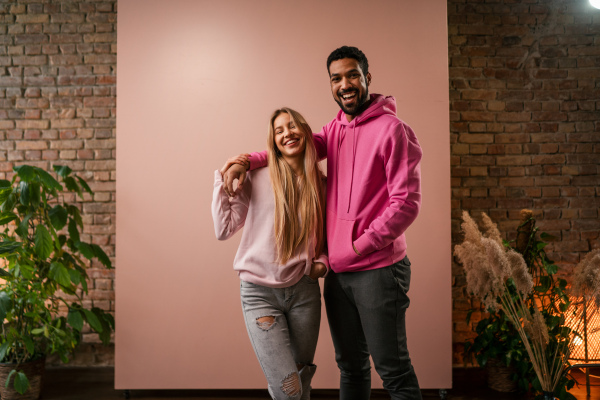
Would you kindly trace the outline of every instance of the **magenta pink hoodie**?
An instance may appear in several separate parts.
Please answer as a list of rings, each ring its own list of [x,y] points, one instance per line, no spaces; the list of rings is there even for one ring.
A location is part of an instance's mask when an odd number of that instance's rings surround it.
[[[370,106],[362,113],[349,122],[342,111],[313,138],[320,156],[327,156],[327,236],[330,267],[336,272],[360,271],[385,267],[404,258],[406,254],[406,242],[404,233],[419,213],[421,202],[420,167],[422,152],[418,140],[410,127],[397,118],[395,98],[372,93]],[[266,152],[250,154],[250,169],[266,166]],[[353,249],[353,244],[361,255],[357,255]]]

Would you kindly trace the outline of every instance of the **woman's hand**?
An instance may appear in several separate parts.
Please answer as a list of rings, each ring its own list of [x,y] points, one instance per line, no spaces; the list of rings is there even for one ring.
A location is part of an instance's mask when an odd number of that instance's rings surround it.
[[[327,271],[327,267],[322,263],[318,262],[312,264],[310,274],[309,272],[309,277],[314,280],[317,280],[325,275]]]

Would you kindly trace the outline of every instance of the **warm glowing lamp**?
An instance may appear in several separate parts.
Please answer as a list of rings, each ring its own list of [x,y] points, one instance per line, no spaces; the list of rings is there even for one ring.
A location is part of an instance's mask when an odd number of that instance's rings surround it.
[[[583,298],[572,298],[571,305],[565,314],[565,325],[572,330],[572,341],[570,347],[569,360],[582,362],[589,366],[589,362],[598,363],[600,360],[600,311],[593,301]],[[585,368],[586,382],[586,386],[588,397],[590,392],[589,368]],[[599,0],[594,1],[600,2]]]
[[[600,9],[600,0],[590,0],[590,4],[594,7],[598,9]]]

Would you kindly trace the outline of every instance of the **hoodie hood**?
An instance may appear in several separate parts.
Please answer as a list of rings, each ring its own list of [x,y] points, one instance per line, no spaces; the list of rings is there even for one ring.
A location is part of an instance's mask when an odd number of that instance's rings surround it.
[[[336,122],[342,125],[350,125],[354,123],[355,126],[365,122],[372,118],[374,118],[386,114],[396,116],[396,102],[394,96],[386,96],[379,94],[369,94],[371,103],[368,108],[358,115],[351,121],[348,121],[345,113],[340,109],[336,117]]]

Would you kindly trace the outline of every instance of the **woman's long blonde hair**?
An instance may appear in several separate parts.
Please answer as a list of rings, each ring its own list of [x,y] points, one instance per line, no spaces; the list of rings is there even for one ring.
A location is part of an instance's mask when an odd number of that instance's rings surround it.
[[[300,113],[287,107],[275,110],[270,120],[267,144],[267,151],[270,176],[275,199],[275,213],[274,224],[279,263],[284,264],[293,256],[298,246],[303,245],[307,254],[314,237],[315,253],[315,258],[322,254],[325,246],[324,227],[325,196],[322,183],[323,176],[317,164],[317,156],[312,134],[312,130]],[[305,145],[303,175],[298,177],[299,183],[290,165],[284,160],[275,143],[274,121],[281,113],[287,113],[295,125],[304,137]]]

